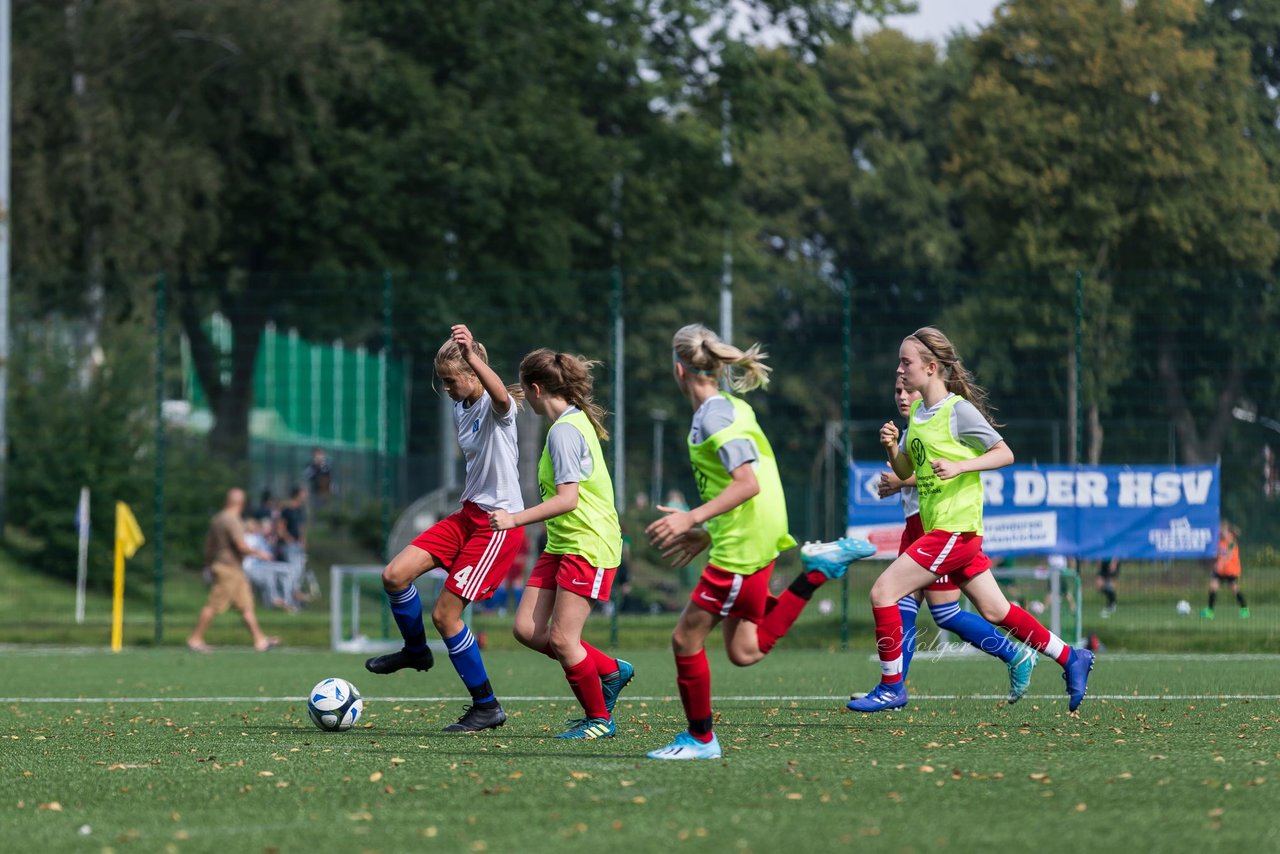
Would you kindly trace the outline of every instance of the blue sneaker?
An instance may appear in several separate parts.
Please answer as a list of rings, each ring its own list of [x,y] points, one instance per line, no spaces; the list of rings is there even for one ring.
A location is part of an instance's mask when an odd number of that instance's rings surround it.
[[[1087,692],[1087,683],[1089,675],[1094,665],[1094,656],[1091,651],[1084,649],[1072,649],[1066,666],[1063,672],[1063,678],[1066,683],[1069,700],[1069,711],[1074,711],[1078,708]]]
[[[862,698],[851,700],[847,705],[848,709],[859,712],[870,713],[901,708],[908,704],[908,694],[904,684],[900,683],[891,684],[880,683],[876,688]]]
[[[1033,669],[1038,662],[1038,656],[1035,650],[1028,647],[1023,647],[1021,652],[1013,661],[1008,663],[1009,677],[1009,687],[1008,700],[1009,704],[1016,703],[1025,695],[1029,688]]]
[[[617,659],[618,671],[602,679],[602,690],[607,711],[612,714],[618,697],[622,690],[627,686],[634,676],[635,671],[633,665],[621,659]]]
[[[648,759],[667,760],[714,759],[720,758],[722,754],[718,740],[713,733],[710,742],[704,743],[694,738],[689,732],[685,731],[677,735],[670,744],[662,748],[651,751],[646,754]]]
[[[561,739],[593,739],[614,737],[616,733],[616,726],[612,719],[606,718],[585,718],[571,721],[568,729],[554,737]]]
[[[831,579],[841,578],[845,574],[851,562],[874,555],[878,549],[866,540],[859,538],[842,538],[834,541],[806,543],[801,549],[801,560],[805,571],[819,571]]]

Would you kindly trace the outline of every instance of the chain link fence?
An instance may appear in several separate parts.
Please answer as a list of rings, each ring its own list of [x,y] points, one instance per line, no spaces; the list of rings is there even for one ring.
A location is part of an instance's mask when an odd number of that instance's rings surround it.
[[[543,346],[596,358],[596,394],[610,412],[608,455],[633,553],[629,611],[677,608],[697,571],[666,572],[643,542],[642,529],[672,492],[695,497],[684,439],[691,410],[671,379],[670,335],[690,321],[718,328],[728,297],[734,344],[762,343],[774,371],[771,387],[749,396],[779,456],[793,532],[800,538],[830,538],[845,530],[846,459],[878,459],[877,427],[894,414],[891,395],[899,342],[920,325],[939,325],[992,396],[1001,430],[1021,462],[1131,465],[1221,462],[1222,513],[1239,531],[1250,617],[1242,621],[1231,595],[1222,592],[1216,621],[1178,614],[1178,602],[1206,606],[1209,565],[1191,560],[1129,563],[1115,584],[1120,607],[1103,623],[1091,565],[1083,567],[1085,631],[1130,647],[1280,649],[1280,540],[1275,453],[1280,447],[1280,383],[1272,367],[1280,350],[1280,300],[1269,278],[1225,273],[1148,273],[1124,276],[815,271],[809,274],[736,269],[728,279],[723,271],[654,270],[553,273],[449,271],[433,274],[51,276],[14,278],[6,507],[7,539],[34,565],[67,578],[74,573],[75,539],[69,520],[82,484],[94,490],[94,561],[102,560],[111,540],[109,508],[116,499],[130,502],[149,536],[159,615],[165,576],[198,566],[204,526],[230,484],[283,497],[303,477],[314,448],[324,449],[332,466],[332,491],[315,522],[345,531],[324,556],[330,562],[381,562],[392,522],[416,498],[461,483],[461,462],[431,361],[454,323],[466,323],[487,347],[495,370],[510,383],[525,352]],[[527,414],[521,432],[529,500],[543,426]],[[852,583],[852,619],[863,620],[860,598],[872,572],[859,572]]]

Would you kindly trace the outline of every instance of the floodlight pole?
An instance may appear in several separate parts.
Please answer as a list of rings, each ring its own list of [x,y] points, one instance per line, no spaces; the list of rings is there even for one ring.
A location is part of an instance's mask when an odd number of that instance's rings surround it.
[[[9,329],[9,278],[10,120],[10,66],[11,0],[0,0],[0,536],[3,532],[7,513],[7,466],[8,446],[7,421],[8,368],[10,352]]]
[[[726,91],[722,99],[721,158],[725,173],[725,211],[723,259],[720,295],[720,336],[723,341],[731,344],[733,336],[733,298],[732,294],[733,274],[732,233],[731,223],[732,211],[732,177],[733,157],[731,145],[732,109],[730,93]]]

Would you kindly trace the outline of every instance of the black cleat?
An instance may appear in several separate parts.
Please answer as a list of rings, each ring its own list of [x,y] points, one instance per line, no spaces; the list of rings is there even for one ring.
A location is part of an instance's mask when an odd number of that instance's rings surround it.
[[[376,674],[389,674],[407,668],[411,668],[421,671],[428,671],[434,665],[434,656],[429,648],[420,653],[412,653],[402,649],[398,651],[368,659],[365,663],[366,670]]]
[[[477,732],[487,729],[494,729],[504,725],[507,717],[500,705],[496,705],[490,708],[481,708],[474,705],[466,707],[465,711],[458,721],[443,728],[443,732]]]

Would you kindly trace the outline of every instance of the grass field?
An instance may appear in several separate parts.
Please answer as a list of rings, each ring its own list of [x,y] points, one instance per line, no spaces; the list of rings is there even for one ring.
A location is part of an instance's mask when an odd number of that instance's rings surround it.
[[[1127,651],[1280,653],[1280,568],[1254,567],[1244,585],[1252,612],[1249,620],[1238,619],[1231,594],[1222,592],[1216,621],[1177,615],[1174,603],[1188,598],[1197,613],[1204,602],[1204,580],[1193,568],[1148,563],[1126,566],[1119,583],[1120,608],[1110,620],[1099,619],[1102,600],[1087,577],[1083,593],[1085,634],[1096,633],[1109,649]],[[111,602],[99,567],[88,597],[85,624],[74,623],[74,585],[32,570],[9,552],[0,551],[0,638],[0,643],[103,645],[109,643]],[[328,574],[325,561],[316,560],[323,596],[312,606],[295,615],[260,608],[258,614],[266,631],[281,636],[288,646],[329,646]],[[174,567],[168,571],[163,590],[163,645],[182,645],[208,592],[196,573]],[[127,647],[155,644],[155,597],[150,567],[143,563],[129,566],[126,588],[124,642]],[[840,645],[840,590],[833,585],[816,597],[830,599],[831,613],[824,617],[813,608],[807,610],[786,642],[789,649],[834,649]],[[849,589],[850,645],[869,651],[874,640],[866,591],[884,563],[867,561],[851,572]],[[676,618],[674,613],[625,615],[619,620],[618,641],[622,649],[664,649]],[[487,630],[492,646],[514,650],[509,620],[482,612],[474,618],[477,629]],[[208,639],[214,644],[246,644],[248,635],[234,614],[217,619]],[[365,590],[364,607],[373,628],[395,634],[395,624],[377,617],[387,606],[374,578]],[[600,644],[610,640],[609,621],[596,616],[588,624],[589,639]],[[931,637],[932,620],[921,615],[922,641]],[[1022,593],[1031,597],[1043,596],[1043,591],[1024,583]],[[790,579],[796,569],[780,567],[775,580]],[[1075,626],[1071,617],[1063,631]]]
[[[462,687],[446,662],[427,674],[368,675],[357,657],[317,651],[225,652],[202,656],[164,648],[122,652],[4,649],[1,806],[8,850],[19,851],[816,851],[987,851],[1012,845],[1043,851],[1280,849],[1280,824],[1276,823],[1280,658],[1102,655],[1079,717],[1068,715],[1058,667],[1042,660],[1028,698],[1012,708],[1001,702],[1005,668],[987,658],[918,659],[912,670],[913,701],[904,711],[857,717],[842,708],[850,690],[869,690],[878,670],[865,654],[780,649],[758,666],[738,671],[712,651],[722,761],[662,763],[642,758],[683,726],[670,655],[653,649],[632,655],[638,674],[619,702],[616,739],[568,743],[550,738],[576,708],[555,663],[529,652],[489,651],[488,668],[512,719],[501,731],[459,736],[438,732],[463,709]],[[302,695],[327,674],[351,678],[366,696],[365,726],[344,734],[322,734],[307,721]]]

